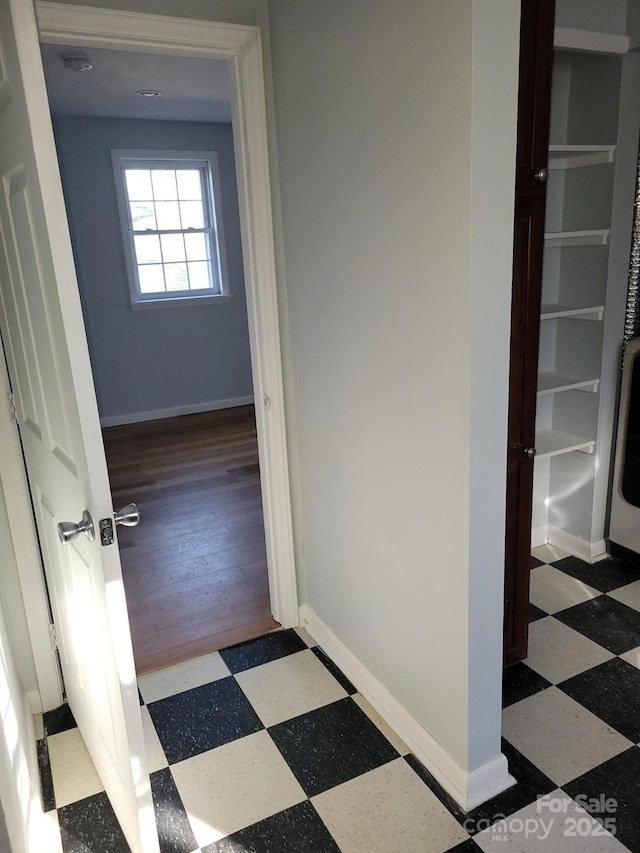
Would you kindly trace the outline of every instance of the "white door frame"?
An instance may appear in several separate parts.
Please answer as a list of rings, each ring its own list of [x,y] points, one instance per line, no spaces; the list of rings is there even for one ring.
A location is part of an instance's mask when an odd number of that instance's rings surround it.
[[[254,392],[271,607],[274,618],[285,627],[294,627],[300,623],[294,558],[283,386],[268,157],[261,34],[259,28],[47,2],[36,2],[39,36],[41,42],[217,59],[228,60],[231,73],[233,131]],[[35,656],[50,666],[51,650],[42,648],[42,644],[33,636]]]

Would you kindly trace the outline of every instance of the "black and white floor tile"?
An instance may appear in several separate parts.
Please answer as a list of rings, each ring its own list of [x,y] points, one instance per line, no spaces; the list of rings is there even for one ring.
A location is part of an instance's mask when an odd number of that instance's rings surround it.
[[[640,570],[613,559],[591,566],[546,545],[532,555],[530,647],[527,660],[506,670],[503,693],[503,749],[517,785],[465,815],[304,630],[282,631],[139,679],[139,687],[152,790],[162,853],[470,853],[480,851],[630,851],[640,853]],[[38,750],[44,804],[55,830],[55,843],[42,853],[125,853],[128,849],[69,710],[65,707],[45,715]]]

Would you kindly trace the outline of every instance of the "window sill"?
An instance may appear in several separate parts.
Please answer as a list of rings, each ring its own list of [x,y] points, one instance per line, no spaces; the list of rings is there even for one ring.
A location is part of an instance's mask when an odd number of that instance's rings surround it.
[[[192,306],[201,306],[205,303],[222,303],[229,302],[233,298],[232,294],[213,294],[204,296],[180,298],[181,297],[171,298],[151,299],[136,301],[130,303],[132,310],[163,308],[172,308]]]

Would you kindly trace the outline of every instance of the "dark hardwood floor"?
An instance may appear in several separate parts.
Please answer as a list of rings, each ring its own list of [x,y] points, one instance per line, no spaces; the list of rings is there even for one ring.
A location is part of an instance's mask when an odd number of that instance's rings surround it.
[[[137,528],[117,527],[137,672],[143,674],[246,640],[278,627],[270,612],[254,411],[250,406],[104,429],[103,433],[115,509],[136,501],[142,517]]]

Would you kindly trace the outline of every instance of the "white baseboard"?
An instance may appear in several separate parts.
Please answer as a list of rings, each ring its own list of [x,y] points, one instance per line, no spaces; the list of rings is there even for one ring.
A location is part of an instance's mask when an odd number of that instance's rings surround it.
[[[545,544],[550,544],[588,563],[594,563],[604,559],[608,556],[605,539],[591,543],[552,525],[546,525],[532,529],[531,538],[531,547],[535,548]]]
[[[533,528],[531,534],[531,548],[538,547],[548,543],[548,526],[544,525],[537,528]]]
[[[557,528],[549,524],[548,531],[548,542],[556,547],[560,548],[570,554],[589,563],[595,563],[607,557],[606,543],[604,539],[594,542],[587,541]]]
[[[28,707],[31,709],[31,714],[34,716],[43,712],[43,707],[39,690],[31,690],[26,692],[25,696]]]
[[[358,659],[307,604],[300,607],[300,620],[301,624],[387,723],[399,736],[444,789],[467,811],[515,784],[515,780],[509,775],[506,758],[500,753],[493,759],[472,772],[465,771],[411,715],[389,691]]]
[[[253,404],[254,400],[253,395],[180,406],[163,409],[125,414],[100,418],[101,427],[108,427],[124,425],[197,413],[224,409]]]

